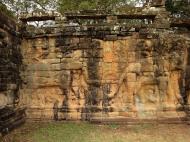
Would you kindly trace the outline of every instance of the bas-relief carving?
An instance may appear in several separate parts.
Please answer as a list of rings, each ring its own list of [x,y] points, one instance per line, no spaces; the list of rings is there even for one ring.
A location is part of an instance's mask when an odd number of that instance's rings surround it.
[[[115,87],[111,87],[111,93],[107,93],[108,97],[112,98],[110,106],[117,108],[117,111],[136,111],[137,113],[143,111],[148,111],[152,110],[154,111],[168,109],[172,109],[174,110],[181,105],[183,100],[181,95],[180,88],[181,88],[180,83],[182,74],[181,70],[174,71],[166,70],[168,74],[166,75],[163,73],[160,77],[156,78],[155,75],[155,70],[156,66],[154,63],[154,57],[150,58],[152,55],[152,50],[153,46],[150,40],[146,40],[143,46],[144,46],[146,53],[145,57],[139,59],[135,59],[133,63],[126,63],[126,69],[122,72],[117,85],[114,83]],[[135,72],[136,69],[137,73],[130,73]],[[166,59],[165,62],[169,62]],[[140,73],[139,75],[139,71],[141,71]],[[142,66],[147,66],[145,67]]]
[[[176,117],[175,113],[188,105],[190,100],[189,89],[189,50],[188,35],[184,39],[184,34],[175,32],[174,30],[169,28],[168,14],[163,7],[159,8],[165,1],[159,0],[153,3],[156,7],[152,8],[160,11],[156,16],[156,20],[152,22],[144,27],[131,29],[118,24],[117,26],[104,28],[101,24],[93,27],[94,31],[89,32],[87,27],[68,28],[66,34],[63,29],[68,27],[61,27],[48,33],[39,28],[34,31],[27,30],[23,35],[21,51],[18,51],[16,47],[20,45],[10,46],[6,47],[9,58],[13,59],[11,55],[12,51],[18,60],[16,78],[7,83],[3,81],[5,75],[8,80],[10,75],[0,73],[1,84],[0,85],[0,106],[16,103],[19,95],[19,105],[27,105],[27,116],[30,118],[46,118],[58,120],[59,119],[76,119],[89,120],[95,117],[111,117],[116,118],[120,117],[141,118],[145,118],[172,117]],[[5,40],[1,40],[3,35],[0,35],[0,51],[5,51],[1,46],[11,41],[7,36]],[[120,16],[111,16],[114,24]],[[0,60],[2,66],[3,64],[3,73],[7,67]],[[11,63],[11,71],[16,66]],[[28,32],[34,36],[24,35]],[[20,68],[21,60],[22,55],[22,68]],[[4,30],[0,30],[0,34],[4,32]],[[111,17],[107,16],[107,21]],[[6,54],[2,54],[3,59]],[[19,74],[19,69],[22,69]],[[100,30],[106,30],[105,32]]]
[[[116,41],[92,40],[83,38],[67,39],[68,44],[70,43],[71,48],[67,45],[64,50],[65,42],[59,42],[61,47],[57,46],[56,39],[47,39],[49,44],[48,49],[43,49],[40,43],[34,46],[29,46],[33,43],[37,43],[35,39],[27,41],[28,48],[22,50],[27,50],[27,53],[24,59],[29,63],[27,69],[31,71],[27,76],[29,76],[26,87],[28,87],[29,92],[25,93],[27,89],[23,87],[23,95],[25,98],[27,93],[31,98],[28,98],[31,107],[52,108],[58,107],[60,112],[56,112],[54,118],[57,115],[63,119],[90,119],[89,117],[103,116],[110,117],[117,117],[154,118],[158,116],[157,112],[168,110],[174,111],[184,105],[184,99],[182,96],[182,88],[184,88],[184,84],[182,84],[184,76],[183,62],[184,58],[184,51],[177,48],[175,50],[171,50],[171,45],[174,41],[170,38],[161,45],[160,44],[158,39],[142,39],[131,36]],[[47,55],[42,57],[42,53],[47,53]],[[39,59],[34,61],[34,57]],[[52,112],[49,117],[53,117]],[[167,46],[167,49],[161,46]],[[26,56],[30,54],[33,56]]]

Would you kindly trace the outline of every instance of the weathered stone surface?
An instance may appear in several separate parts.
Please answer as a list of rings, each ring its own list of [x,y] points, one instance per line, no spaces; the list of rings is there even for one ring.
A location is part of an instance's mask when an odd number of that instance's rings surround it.
[[[0,94],[1,99],[0,104],[0,108],[3,107],[5,107],[7,105],[14,105],[16,98],[18,95],[18,90],[21,84],[20,69],[22,62],[22,56],[20,50],[20,41],[21,41],[17,35],[15,35],[6,28],[7,27],[12,28],[12,31],[16,32],[16,23],[7,17],[7,16],[0,13],[0,17],[4,19],[0,22],[0,25],[2,24],[4,24],[4,26],[2,27],[0,26]]]
[[[19,89],[21,86],[21,76],[22,56],[20,48],[21,40],[17,31],[17,26],[15,21],[0,11],[0,135],[5,134],[9,131],[13,129],[23,123],[24,123],[25,119],[24,113],[25,109],[22,107],[20,110],[17,105],[19,101],[18,97],[19,95]]]
[[[172,35],[168,36],[167,31],[162,31],[161,33],[157,32],[162,36],[161,40],[165,42],[169,41],[169,44],[162,43],[158,40],[152,39],[144,39],[142,40],[135,37],[125,38],[116,41],[98,40],[96,46],[92,48],[87,48],[87,46],[93,44],[93,39],[78,39],[71,37],[66,44],[70,45],[74,42],[80,43],[82,46],[75,48],[68,48],[57,51],[64,57],[60,59],[40,59],[38,62],[44,61],[43,65],[33,70],[35,72],[32,77],[39,91],[43,87],[48,87],[47,90],[41,91],[39,95],[38,91],[34,94],[41,96],[46,96],[48,88],[50,93],[55,88],[60,88],[61,94],[55,91],[49,104],[52,107],[55,101],[62,102],[59,106],[61,110],[59,117],[63,117],[65,119],[87,119],[88,111],[92,115],[101,117],[100,112],[108,113],[108,117],[118,117],[124,114],[142,119],[147,118],[156,119],[157,115],[156,111],[161,111],[167,109],[177,110],[176,108],[182,107],[181,100],[183,101],[180,88],[182,88],[180,81],[183,81],[183,77],[185,57],[185,51],[177,52],[179,50],[170,48],[171,44],[176,41],[179,36]],[[44,101],[43,97],[39,99],[35,98],[29,99],[34,103],[30,103],[32,107],[44,108],[44,110],[49,109],[44,103],[40,103],[39,101]],[[42,67],[51,63],[52,68],[49,70]],[[35,78],[35,74],[42,77],[36,80]],[[32,54],[35,56],[40,53],[36,52]],[[58,71],[56,76],[54,76],[56,70]],[[128,114],[132,112],[137,115]],[[180,105],[175,105],[178,101]],[[92,105],[95,108],[91,110]],[[29,59],[29,63],[33,63]],[[26,95],[23,92],[23,97]],[[27,66],[31,69],[30,65]],[[31,117],[35,117],[32,114]],[[180,48],[185,48],[185,46]],[[45,78],[43,78],[43,73]]]
[[[190,101],[189,80],[190,73],[189,72],[190,61],[189,54],[190,40],[188,29],[185,34],[180,28],[172,29],[172,25],[170,21],[169,14],[163,6],[163,1],[156,1],[152,4],[157,7],[146,8],[125,14],[106,15],[106,14],[95,15],[89,14],[85,15],[80,13],[73,15],[66,14],[67,24],[61,26],[57,24],[49,33],[46,28],[28,27],[22,33],[23,36],[21,48],[23,68],[20,72],[19,65],[16,59],[11,56],[6,57],[9,53],[10,48],[5,40],[0,40],[0,46],[7,47],[6,49],[0,47],[0,58],[7,59],[15,59],[7,66],[4,62],[0,61],[0,71],[10,70],[16,78],[7,83],[10,75],[5,72],[0,73],[1,84],[0,91],[1,96],[4,101],[0,101],[0,105],[8,101],[7,96],[11,96],[13,91],[19,91],[19,105],[25,104],[28,108],[27,113],[28,118],[53,119],[58,119],[91,120],[94,118],[121,118],[144,119],[173,118],[178,117],[178,111],[181,110],[185,112],[184,108],[189,105]],[[125,20],[129,21],[139,19],[140,26],[133,23],[126,24]],[[48,19],[48,15],[36,15],[36,19]],[[21,19],[24,22],[32,19],[31,15]],[[81,24],[71,21],[77,17]],[[50,16],[51,19],[59,20],[58,16]],[[17,82],[21,75],[22,83]],[[0,38],[4,38],[5,34],[0,34]],[[55,21],[58,23],[64,21]]]

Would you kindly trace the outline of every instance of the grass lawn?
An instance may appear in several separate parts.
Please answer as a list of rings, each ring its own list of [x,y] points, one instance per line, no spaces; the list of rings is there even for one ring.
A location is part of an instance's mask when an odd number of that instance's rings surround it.
[[[66,122],[68,123],[62,122],[55,123],[53,122],[49,123],[26,123],[25,125],[6,136],[0,141],[5,142],[190,142],[190,126],[185,124],[167,125],[146,124],[136,125],[97,125],[81,122],[82,123]]]

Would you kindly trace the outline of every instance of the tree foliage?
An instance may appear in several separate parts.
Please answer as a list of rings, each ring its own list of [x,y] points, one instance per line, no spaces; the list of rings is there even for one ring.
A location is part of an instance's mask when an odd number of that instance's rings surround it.
[[[180,14],[182,16],[190,16],[190,0],[177,0],[179,1],[173,0],[166,0],[166,8],[169,12],[170,11],[174,14]]]
[[[13,18],[14,18],[14,16],[13,12],[7,9],[6,5],[1,2],[0,3],[0,13],[2,11],[3,12],[7,15]]]
[[[105,10],[114,10],[125,5],[132,5],[134,6],[138,4],[142,4],[145,0],[76,0],[58,0],[58,8],[59,12],[64,13],[62,12],[69,11],[86,10],[93,9],[100,10],[98,9]]]
[[[2,2],[3,3],[16,14],[18,15],[22,12],[41,11],[56,10],[59,12],[63,13],[67,11],[68,11],[87,10],[92,9],[113,10],[124,5],[135,5],[139,3],[141,3],[145,0],[1,0]]]
[[[47,11],[53,9],[51,10],[55,10],[56,9],[57,1],[55,0],[1,0],[3,1],[1,2],[7,6],[9,10],[13,11],[15,13],[15,17],[16,16],[23,12],[28,13],[34,11]]]
[[[150,0],[0,0],[2,1],[1,3],[5,4],[8,8],[8,9],[12,10],[15,15],[19,15],[21,12],[25,12],[40,11],[44,11],[55,10],[61,13],[63,13],[69,11],[87,10],[92,9],[110,10],[113,11],[117,9],[118,8],[126,6],[134,6],[141,5],[145,2],[152,1]],[[185,15],[190,15],[190,9],[189,2],[190,0],[166,0],[166,8],[173,13],[177,13]],[[2,8],[6,8],[5,7],[1,5]]]

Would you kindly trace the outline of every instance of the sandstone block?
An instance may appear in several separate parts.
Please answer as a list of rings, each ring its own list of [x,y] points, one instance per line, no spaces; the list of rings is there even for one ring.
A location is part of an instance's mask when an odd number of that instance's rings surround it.
[[[44,63],[51,64],[57,64],[61,62],[61,60],[59,59],[47,59],[43,60]]]
[[[134,52],[128,52],[128,56],[127,54],[128,60],[127,60],[129,63],[134,62],[139,59],[136,59],[136,53]]]
[[[38,47],[43,47],[44,45],[45,39],[41,38],[39,38],[34,41],[35,42],[35,46]]]
[[[190,93],[189,89],[186,93],[187,97],[188,96],[187,100],[187,104],[190,105]],[[189,105],[188,108],[190,109]]]
[[[128,67],[127,68],[128,72],[135,73],[139,74],[141,71],[141,64],[139,63],[129,63]]]
[[[0,106],[3,107],[7,105],[8,105],[8,99],[6,95],[2,93],[0,93]]]
[[[61,69],[69,70],[73,70],[82,69],[83,65],[83,64],[79,62],[80,63],[74,62],[72,63],[61,63]]]
[[[62,64],[52,64],[51,66],[51,70],[54,71],[61,71],[62,70],[61,65]]]
[[[34,64],[36,70],[43,71],[49,71],[51,67],[51,65],[49,64]]]
[[[44,87],[59,86],[60,84],[60,78],[48,78],[36,77],[38,78],[34,78],[35,84],[38,88]]]
[[[48,44],[50,48],[53,47],[55,47],[55,39],[53,38],[49,38]]]
[[[50,71],[37,71],[36,73],[35,71],[35,75],[38,77],[50,77],[52,75]],[[34,75],[34,73],[32,74]],[[30,72],[30,74],[31,74],[31,73]]]
[[[152,77],[143,76],[139,78],[141,79],[139,80],[143,83],[141,84],[148,85],[156,85],[157,84],[157,80],[156,79]]]
[[[9,105],[13,105],[14,101],[15,95],[13,90],[7,90],[6,94],[7,100],[7,104]]]
[[[136,73],[127,73],[127,81],[130,82],[136,82]]]
[[[141,65],[141,71],[144,72],[153,72],[154,70],[154,68],[153,64],[146,62],[142,62]]]
[[[167,77],[159,77],[158,79],[159,85],[159,89],[165,91],[167,90],[169,78]]]
[[[105,36],[104,40],[111,41],[116,41],[118,39],[117,35],[106,35],[106,38]]]
[[[189,78],[190,78],[190,68],[189,64],[186,68],[186,77]]]
[[[36,66],[34,64],[30,64],[28,65],[27,66],[27,71],[35,71],[36,70]]]
[[[17,84],[7,84],[7,89],[10,90],[16,90],[17,88]]]

